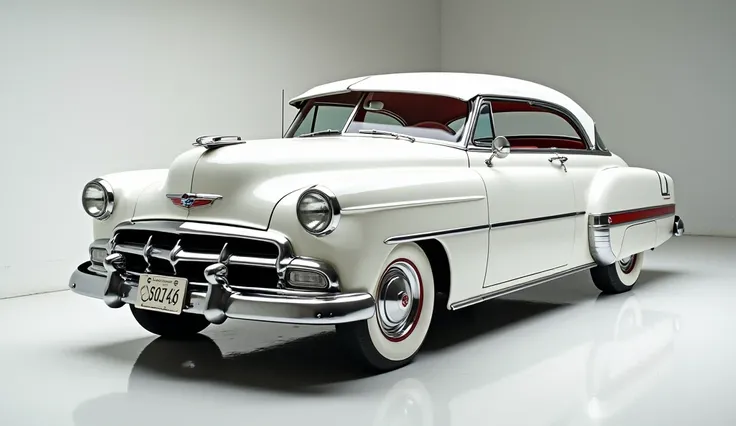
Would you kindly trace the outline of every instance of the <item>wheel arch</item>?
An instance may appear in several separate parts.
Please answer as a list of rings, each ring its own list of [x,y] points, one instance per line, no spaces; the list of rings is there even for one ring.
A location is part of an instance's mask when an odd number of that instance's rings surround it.
[[[446,249],[439,240],[432,239],[416,242],[428,258],[431,266],[435,285],[435,292],[449,295],[451,287],[451,269],[448,255]]]

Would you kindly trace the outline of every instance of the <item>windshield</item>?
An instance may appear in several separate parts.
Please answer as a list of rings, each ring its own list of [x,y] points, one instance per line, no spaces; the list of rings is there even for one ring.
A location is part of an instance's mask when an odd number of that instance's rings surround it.
[[[461,141],[463,126],[452,128],[450,124],[469,115],[469,103],[449,97],[406,93],[372,92],[368,93],[352,92],[350,93],[327,96],[310,100],[302,109],[286,137],[304,137],[320,135],[340,134],[348,122],[353,117],[347,128],[347,133],[374,134],[384,134],[388,132],[406,139],[423,138],[454,142]]]

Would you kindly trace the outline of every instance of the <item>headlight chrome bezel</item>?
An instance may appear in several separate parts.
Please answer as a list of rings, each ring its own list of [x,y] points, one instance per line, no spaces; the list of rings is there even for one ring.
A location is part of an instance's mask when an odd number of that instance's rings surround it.
[[[340,220],[340,205],[334,193],[327,188],[317,185],[305,190],[300,196],[296,205],[296,211],[297,219],[305,231],[312,235],[320,237],[328,235],[336,229]],[[319,230],[312,230],[303,222],[300,212],[300,208],[304,199],[307,195],[315,195],[324,199],[330,209],[331,217],[324,228]]]
[[[97,220],[104,220],[110,217],[113,212],[115,204],[115,199],[112,184],[101,178],[97,178],[87,183],[82,190],[82,207],[87,214]],[[101,209],[99,214],[95,215],[91,213],[87,207],[85,200],[85,193],[90,186],[96,186],[101,190],[104,195],[104,208]]]

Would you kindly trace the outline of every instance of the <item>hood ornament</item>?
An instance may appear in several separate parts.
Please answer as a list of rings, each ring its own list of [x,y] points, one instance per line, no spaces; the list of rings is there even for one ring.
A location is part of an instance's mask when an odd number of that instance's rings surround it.
[[[198,207],[212,205],[215,201],[223,198],[222,196],[214,194],[206,194],[184,193],[182,194],[167,194],[166,196],[171,200],[173,204],[179,207],[188,208]]]
[[[208,135],[210,136],[201,136],[196,139],[196,141],[191,145],[203,147],[207,149],[213,149],[224,146],[245,143],[240,136],[238,136]]]

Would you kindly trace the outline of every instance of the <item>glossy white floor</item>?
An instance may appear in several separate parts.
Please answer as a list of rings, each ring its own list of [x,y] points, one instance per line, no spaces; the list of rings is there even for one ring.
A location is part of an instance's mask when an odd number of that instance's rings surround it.
[[[0,425],[31,425],[300,425],[586,425],[736,425],[736,407],[732,401],[736,386],[736,239],[684,237],[646,254],[646,264],[640,284],[629,294],[601,298],[585,273],[456,312],[437,315],[431,335],[415,363],[399,371],[372,377],[358,375],[344,359],[330,329],[233,322],[209,329],[199,342],[175,344],[155,339],[139,328],[126,309],[108,310],[103,303],[64,292],[0,301]]]

